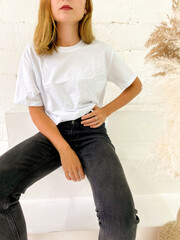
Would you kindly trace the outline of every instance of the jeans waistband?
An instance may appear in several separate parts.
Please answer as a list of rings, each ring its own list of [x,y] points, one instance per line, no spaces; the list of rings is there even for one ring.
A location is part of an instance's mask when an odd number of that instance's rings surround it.
[[[74,120],[70,120],[58,123],[61,124],[70,124],[79,123],[83,120],[81,118],[82,116]],[[85,114],[85,115],[92,112],[93,111],[89,111],[89,112]],[[83,114],[83,116],[84,116],[84,115]]]

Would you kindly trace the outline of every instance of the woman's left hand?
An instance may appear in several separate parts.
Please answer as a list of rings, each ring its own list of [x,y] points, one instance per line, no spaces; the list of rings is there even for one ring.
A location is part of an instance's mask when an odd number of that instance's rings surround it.
[[[93,108],[94,111],[85,115],[81,117],[81,123],[85,125],[83,126],[90,126],[90,128],[96,128],[102,125],[103,124],[107,117],[107,114],[104,109],[105,108],[101,108],[96,105]]]

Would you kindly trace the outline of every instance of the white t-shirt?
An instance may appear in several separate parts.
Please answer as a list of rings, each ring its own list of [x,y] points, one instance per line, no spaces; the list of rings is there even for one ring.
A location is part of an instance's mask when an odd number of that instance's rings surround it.
[[[63,121],[74,120],[86,114],[96,105],[102,107],[107,81],[113,82],[123,90],[130,86],[137,76],[137,74],[124,62],[116,51],[108,44],[102,41],[95,39],[92,43],[87,44],[81,39],[78,43],[72,46],[66,47],[58,46],[58,54],[55,50],[52,55],[44,55],[38,56],[35,51],[33,41],[27,44],[21,56],[16,84],[15,94],[13,102],[16,103],[28,106],[43,106],[47,115],[53,120],[56,125]]]

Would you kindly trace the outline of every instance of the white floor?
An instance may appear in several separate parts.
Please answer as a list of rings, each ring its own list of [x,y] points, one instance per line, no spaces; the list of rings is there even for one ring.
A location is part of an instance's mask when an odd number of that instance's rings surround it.
[[[70,231],[56,232],[40,234],[28,234],[28,240],[73,240],[97,240],[98,238],[98,231],[93,230],[91,231]]]
[[[98,240],[98,230],[90,230],[88,231],[68,231],[56,232],[37,234],[28,234],[28,240],[73,240]],[[159,240],[158,233],[160,229],[159,227],[138,227],[137,230],[136,236],[136,240]]]

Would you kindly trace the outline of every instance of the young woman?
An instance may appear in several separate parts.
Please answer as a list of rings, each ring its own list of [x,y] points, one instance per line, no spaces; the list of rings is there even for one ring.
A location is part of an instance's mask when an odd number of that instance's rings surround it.
[[[114,147],[106,131],[105,120],[112,113],[132,100],[141,90],[142,83],[130,67],[126,65],[110,45],[93,37],[91,26],[91,20],[93,8],[92,0],[41,0],[40,5],[38,22],[34,36],[34,40],[26,46],[22,55],[19,68],[14,103],[28,105],[30,115],[39,132],[13,147],[0,156],[0,240],[27,240],[27,231],[24,216],[19,201],[20,196],[33,184],[56,169],[62,166],[67,180],[79,181],[87,176],[91,186],[100,228],[99,233],[99,240],[135,240],[137,225],[141,219],[136,215],[137,210],[121,164]],[[108,104],[102,107],[107,81],[114,82],[123,91],[118,97]]]

